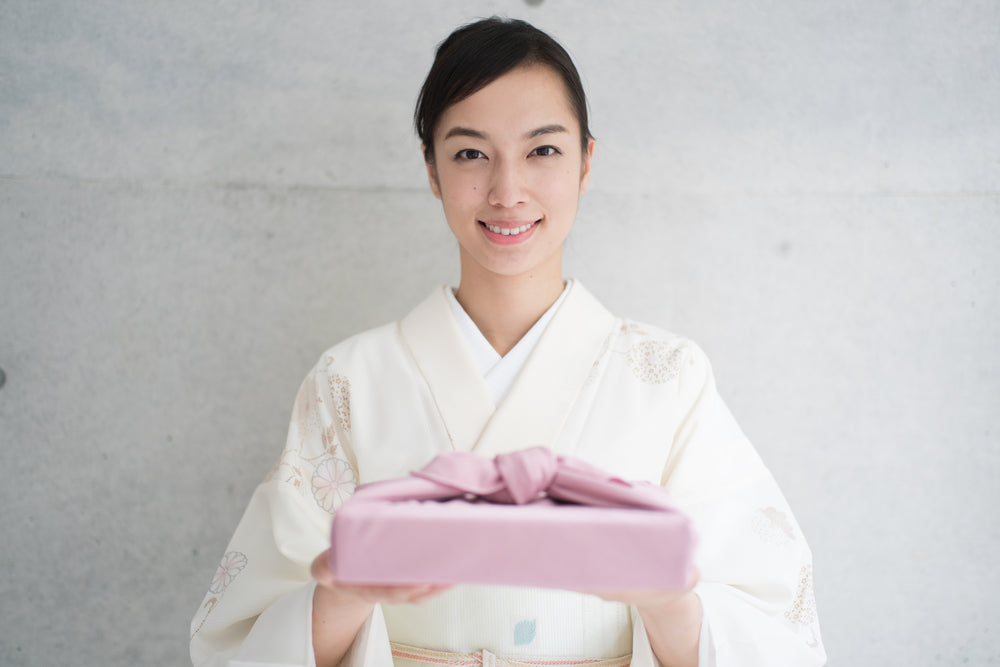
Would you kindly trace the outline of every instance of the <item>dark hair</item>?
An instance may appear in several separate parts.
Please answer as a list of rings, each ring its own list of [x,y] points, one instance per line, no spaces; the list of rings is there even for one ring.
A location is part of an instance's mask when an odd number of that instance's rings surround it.
[[[470,96],[498,78],[521,65],[541,64],[552,68],[564,81],[571,106],[580,125],[583,151],[592,135],[588,128],[586,98],[579,75],[568,53],[549,35],[524,21],[493,16],[458,28],[439,45],[433,64],[421,89],[414,114],[415,129],[425,148],[425,157],[428,162],[434,161],[433,137],[441,116],[448,107]]]

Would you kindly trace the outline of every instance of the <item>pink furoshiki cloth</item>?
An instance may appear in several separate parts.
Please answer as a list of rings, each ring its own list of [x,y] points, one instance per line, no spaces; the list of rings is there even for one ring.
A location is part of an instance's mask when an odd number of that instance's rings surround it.
[[[684,588],[692,577],[695,536],[690,520],[674,506],[664,488],[643,482],[630,484],[580,460],[554,454],[551,450],[537,447],[487,458],[463,451],[441,454],[410,477],[364,484],[334,514],[329,561],[335,578],[346,583],[369,584],[474,583],[516,585],[577,590],[650,589]]]

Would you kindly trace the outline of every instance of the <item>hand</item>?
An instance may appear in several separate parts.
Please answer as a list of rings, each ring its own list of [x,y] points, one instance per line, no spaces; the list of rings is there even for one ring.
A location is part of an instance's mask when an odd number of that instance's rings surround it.
[[[448,586],[421,585],[401,586],[361,586],[338,583],[329,566],[329,549],[315,558],[311,565],[311,574],[318,583],[313,597],[312,629],[313,645],[317,665],[331,666],[340,664],[360,629],[370,615],[376,603],[419,603],[445,590]]]
[[[692,591],[701,576],[694,569],[685,587],[679,589],[599,591],[592,593],[607,600],[621,602],[634,606],[641,617],[654,655],[664,667],[678,665],[697,665],[703,612],[700,598]]]
[[[314,559],[311,566],[311,575],[326,593],[325,597],[343,604],[364,604],[371,605],[382,602],[392,604],[410,603],[417,604],[425,601],[450,588],[450,585],[415,584],[411,585],[358,585],[341,583],[336,580],[329,566],[329,550],[326,550]]]
[[[689,579],[684,587],[677,589],[639,589],[584,591],[608,601],[619,602],[635,606],[640,611],[645,609],[654,610],[666,609],[678,602],[688,597],[700,578],[700,573],[693,568]]]

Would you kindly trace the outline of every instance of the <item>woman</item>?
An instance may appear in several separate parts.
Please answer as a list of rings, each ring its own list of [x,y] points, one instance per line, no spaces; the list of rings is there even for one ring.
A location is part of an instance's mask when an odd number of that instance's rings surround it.
[[[811,588],[811,554],[778,488],[718,397],[708,362],[696,345],[663,331],[611,316],[577,281],[563,282],[561,250],[589,180],[595,142],[588,131],[585,95],[573,63],[556,41],[524,22],[491,18],[459,29],[440,45],[414,114],[431,187],[460,246],[461,278],[457,291],[442,287],[398,323],[360,334],[330,349],[306,378],[296,401],[285,450],[275,468],[255,493],[191,629],[194,664],[426,664],[510,661],[525,663],[671,665],[811,665],[824,663]],[[681,590],[578,592],[480,586],[363,587],[340,585],[328,570],[326,552],[331,516],[356,484],[402,476],[443,452],[463,449],[486,456],[539,444],[584,459],[624,478],[662,483],[692,518],[701,539],[696,562],[702,579]]]

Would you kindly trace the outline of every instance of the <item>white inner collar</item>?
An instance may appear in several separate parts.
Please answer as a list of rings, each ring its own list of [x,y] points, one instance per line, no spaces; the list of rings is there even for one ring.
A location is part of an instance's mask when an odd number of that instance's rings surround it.
[[[453,314],[471,353],[477,368],[489,387],[495,405],[499,405],[507,395],[514,381],[519,374],[545,329],[569,291],[569,281],[558,298],[507,354],[502,357],[491,345],[456,299],[454,288],[445,289],[445,294]]]

